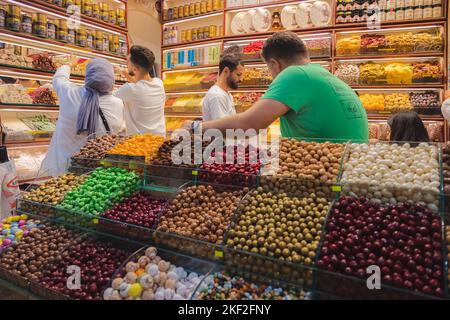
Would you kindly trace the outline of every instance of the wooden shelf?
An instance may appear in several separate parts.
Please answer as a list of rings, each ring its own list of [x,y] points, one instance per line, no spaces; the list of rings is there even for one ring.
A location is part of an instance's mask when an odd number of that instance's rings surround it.
[[[208,65],[191,66],[185,67],[178,67],[171,69],[163,69],[162,72],[169,72],[182,71],[200,69],[205,69],[209,68],[214,69],[212,68],[217,68],[220,66],[217,64],[210,64]]]
[[[32,6],[38,9],[44,10],[49,12],[67,17],[70,17],[65,8],[60,7],[51,3],[40,0],[20,0],[20,2],[26,5]],[[93,27],[102,28],[125,35],[128,33],[128,29],[126,27],[122,27],[118,25],[116,25],[82,14],[81,15],[81,22],[88,23],[92,25]]]
[[[46,44],[57,47],[56,49],[61,50],[67,53],[67,54],[84,55],[94,58],[100,56],[104,58],[112,58],[119,61],[126,63],[126,57],[121,56],[105,52],[93,50],[88,48],[80,47],[70,44],[62,42],[52,39],[44,38],[29,34],[13,31],[6,29],[0,29],[0,36],[3,35],[8,39],[6,40],[17,45],[22,45],[26,46],[28,41],[30,40],[34,42],[37,42],[42,45],[39,49],[46,51],[50,51],[54,48],[49,47],[45,47]],[[11,41],[8,37],[12,38]],[[1,37],[0,41],[2,41]]]
[[[181,23],[187,20],[193,19],[197,19],[206,18],[217,15],[218,17],[220,13],[223,13],[222,9],[218,11],[208,12],[208,13],[197,15],[186,17],[175,19],[164,21],[163,19],[162,25],[171,24]]]
[[[47,145],[50,143],[51,139],[41,139],[43,140],[38,140],[22,141],[18,141],[4,142],[3,144],[8,147],[25,144],[25,145],[36,146],[42,146]]]
[[[377,54],[365,55],[367,54],[351,55],[346,56],[340,55],[335,55],[334,59],[335,61],[344,60],[366,60],[383,59],[387,59],[391,58],[395,60],[395,59],[408,58],[424,58],[443,57],[445,56],[444,52],[417,52],[419,53],[397,54]]]
[[[200,45],[212,43],[220,41],[224,38],[222,37],[217,37],[213,38],[205,39],[195,41],[178,43],[176,44],[164,45],[163,44],[161,48],[164,50],[169,49],[175,49],[192,46],[196,45]]]
[[[262,4],[252,5],[241,6],[231,7],[227,7],[225,8],[225,12],[232,11],[240,10],[251,9],[276,5],[284,6],[284,5],[300,3],[300,1],[287,0],[284,0],[280,1],[273,1]]]
[[[433,23],[438,24],[446,22],[446,18],[443,17],[441,18],[422,19],[418,20],[407,20],[399,21],[383,22],[379,25],[383,28],[381,30],[385,28],[396,27],[403,27],[418,26]],[[367,22],[361,22],[357,23],[351,23],[333,24],[330,28],[338,29],[337,32],[342,31],[350,31],[341,29],[352,29],[362,31],[364,30],[373,31],[374,29],[367,28]]]
[[[380,114],[367,114],[369,120],[386,120],[390,118],[392,116],[396,114],[397,113],[393,113],[391,114],[384,114],[386,115]],[[425,121],[444,121],[444,120],[443,116],[437,115],[423,115],[419,114],[420,118]],[[409,110],[404,110],[407,111]]]
[[[36,69],[24,68],[24,67],[8,65],[0,64],[1,69],[4,70],[12,71],[17,72],[27,73],[31,75],[42,76],[53,76],[55,73],[55,71],[40,70]],[[70,77],[75,80],[84,81],[85,77],[80,75],[71,74]],[[125,81],[119,80],[115,80],[116,85],[117,84],[123,84],[127,82]]]
[[[53,105],[44,105],[24,104],[12,104],[0,103],[0,111],[3,109],[17,109],[18,111],[22,109],[28,110],[45,111],[56,111],[60,110],[58,105],[51,106]]]
[[[349,85],[354,89],[395,89],[400,88],[404,89],[406,88],[417,89],[421,88],[425,89],[434,88],[443,88],[446,86],[441,83],[437,84],[418,84],[398,85]]]

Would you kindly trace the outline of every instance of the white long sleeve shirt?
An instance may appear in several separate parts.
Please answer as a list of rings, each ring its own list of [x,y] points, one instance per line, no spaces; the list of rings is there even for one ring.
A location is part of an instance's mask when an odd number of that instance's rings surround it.
[[[166,97],[163,82],[158,78],[154,78],[150,81],[141,80],[135,83],[130,83],[124,84],[113,94],[124,102],[124,115],[127,133],[127,135],[149,133],[165,137],[166,131],[164,111]]]
[[[70,82],[70,74],[71,70],[69,66],[65,65],[58,69],[54,76],[52,81],[53,87],[57,94],[59,102],[59,114],[55,132],[54,133],[46,156],[42,164],[40,172],[40,176],[53,176],[61,174],[65,172],[71,156],[81,148],[84,143],[86,138],[86,134],[77,135],[77,119],[83,96],[85,91],[84,87]],[[111,94],[99,97],[100,107],[103,112],[112,132],[117,133],[123,129],[123,102]],[[97,126],[97,135],[100,136],[106,134],[106,129],[99,115]]]
[[[450,122],[450,97],[443,102],[443,103],[441,107],[441,111],[445,119]]]
[[[202,103],[202,111],[203,121],[208,121],[220,119],[227,116],[231,115],[236,114],[235,108],[232,95],[221,88],[217,85],[212,86],[205,96]]]

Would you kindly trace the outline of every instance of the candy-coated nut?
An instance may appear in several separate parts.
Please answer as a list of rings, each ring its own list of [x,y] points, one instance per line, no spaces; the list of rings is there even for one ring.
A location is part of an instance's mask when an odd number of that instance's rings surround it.
[[[158,275],[159,275],[159,270],[157,265],[155,264],[151,264],[147,265],[146,270],[146,274],[147,272],[150,276],[154,277]]]
[[[139,268],[139,269],[135,271],[137,272],[135,272],[138,277],[142,275],[145,271],[143,268]]]
[[[169,279],[165,282],[165,286],[166,290],[167,288],[175,290],[176,284],[176,280],[170,279]]]
[[[147,290],[143,291],[142,296],[142,300],[154,300],[155,298],[155,297],[154,293],[152,289],[145,289]]]
[[[142,292],[142,288],[140,284],[139,283],[135,283],[131,285],[128,291],[128,295],[131,297],[136,297],[140,296]]]
[[[163,260],[161,260],[158,264],[158,268],[160,272],[164,272],[168,271],[169,267],[170,267],[170,263]]]
[[[149,262],[150,264],[150,258],[146,256],[143,256],[138,259],[138,263],[141,268],[145,268],[146,267]]]
[[[150,247],[148,248],[147,248],[145,252],[145,256],[146,256],[151,259],[155,257],[156,257],[157,253],[157,249],[154,247]]]
[[[23,215],[20,215],[20,219],[23,220],[27,220],[28,218],[29,217],[25,214],[21,214]]]
[[[148,289],[152,287],[154,283],[153,278],[153,277],[147,274],[144,274],[140,279],[140,281],[139,282],[144,289]]]
[[[139,268],[138,264],[135,263],[131,261],[126,264],[126,268],[125,268],[127,272],[134,272]]]
[[[121,285],[124,281],[122,278],[117,278],[113,280],[112,284],[112,288],[115,290],[119,290],[119,289]]]
[[[132,284],[136,282],[137,278],[137,277],[136,273],[132,272],[128,272],[126,275],[125,280],[128,284]]]

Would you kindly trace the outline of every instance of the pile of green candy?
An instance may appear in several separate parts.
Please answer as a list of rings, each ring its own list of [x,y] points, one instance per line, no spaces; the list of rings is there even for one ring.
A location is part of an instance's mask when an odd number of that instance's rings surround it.
[[[129,196],[137,190],[139,186],[140,178],[136,173],[118,168],[99,168],[92,172],[86,181],[79,187],[74,190],[67,193],[63,201],[59,207],[63,209],[75,212],[85,213],[98,215],[114,204],[119,202],[124,198]]]

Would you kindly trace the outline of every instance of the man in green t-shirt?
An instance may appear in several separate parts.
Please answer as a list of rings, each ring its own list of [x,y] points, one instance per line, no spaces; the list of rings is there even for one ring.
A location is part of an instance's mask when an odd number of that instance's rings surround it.
[[[288,31],[276,33],[267,40],[262,51],[262,55],[274,80],[267,91],[260,100],[243,113],[208,122],[203,122],[202,126],[203,130],[215,128],[224,131],[228,129],[265,129],[277,119],[281,117],[281,132],[283,137],[293,137],[306,139],[349,140],[357,142],[368,142],[368,122],[365,110],[357,94],[345,83],[318,64],[312,64],[305,44],[295,33]]]

